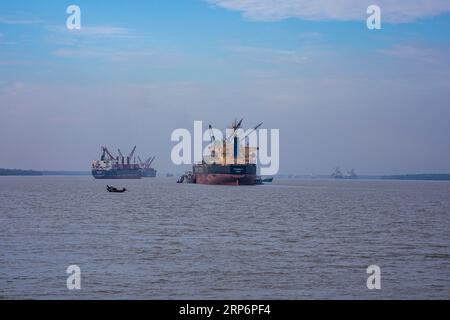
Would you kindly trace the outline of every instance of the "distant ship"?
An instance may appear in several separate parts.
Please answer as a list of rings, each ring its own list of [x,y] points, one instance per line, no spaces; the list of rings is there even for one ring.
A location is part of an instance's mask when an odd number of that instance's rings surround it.
[[[336,167],[334,172],[333,172],[331,176],[336,179],[343,179],[344,176],[343,175],[339,167]]]
[[[94,160],[92,163],[92,174],[95,179],[139,179],[142,177],[142,173],[141,169],[139,165],[135,163],[131,163],[131,159],[132,159],[136,149],[136,146],[135,146],[129,156],[125,158],[120,151],[120,149],[118,150],[119,156],[115,157],[111,153],[106,147],[102,147],[102,152],[100,160]]]
[[[352,170],[348,171],[346,175],[344,175],[344,179],[357,179],[358,176],[356,174],[354,169],[350,169]]]
[[[237,135],[237,130],[241,128],[243,118],[239,121],[235,120],[231,127],[233,131],[229,138],[224,138],[223,141],[216,143],[211,124],[209,127],[211,142],[211,154],[208,161],[203,160],[201,163],[193,165],[193,174],[195,183],[200,184],[229,185],[255,185],[256,181],[257,166],[253,161],[256,157],[256,152],[257,148],[250,148],[248,144],[243,148],[239,143],[239,139]],[[250,131],[244,139],[263,124],[261,123]]]
[[[357,176],[354,169],[352,169],[349,171],[344,175],[341,171],[339,167],[336,167],[335,170],[331,176],[335,179],[356,179],[357,177]]]
[[[138,157],[138,158],[141,171],[142,175],[142,177],[156,177],[157,171],[153,168],[151,166],[156,157],[157,156],[152,156],[154,157],[149,157],[145,162],[140,159],[142,158]]]

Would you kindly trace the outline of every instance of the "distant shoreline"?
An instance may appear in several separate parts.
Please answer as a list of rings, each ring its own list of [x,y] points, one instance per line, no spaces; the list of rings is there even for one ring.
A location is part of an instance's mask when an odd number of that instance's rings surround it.
[[[422,181],[450,181],[450,174],[413,174],[391,175],[359,175],[355,178],[347,179],[335,179],[329,175],[297,175],[289,174],[291,175],[284,174],[280,174],[275,176],[276,179],[297,180],[295,179],[321,180],[325,179],[330,180],[330,179],[337,180],[342,180],[346,181],[351,180],[411,180]]]
[[[42,176],[43,174],[42,172],[33,170],[29,170],[13,169],[1,169],[0,167],[0,176]]]
[[[0,168],[0,176],[87,176],[91,174],[89,171],[40,171],[34,170],[12,169],[4,169]]]
[[[450,174],[406,174],[404,175],[396,175],[382,176],[381,179],[386,180],[410,180],[431,181],[450,181]]]
[[[352,179],[343,179],[346,180],[401,180],[405,181],[406,180],[410,181],[414,180],[419,181],[450,181],[450,174],[404,174],[400,175],[360,175],[356,178]],[[42,171],[34,170],[12,169],[4,169],[0,168],[0,176],[91,176],[91,171],[66,171],[62,170],[56,171],[46,170]],[[328,175],[304,175],[284,174],[280,174],[275,176],[276,179],[296,180],[301,179],[315,179],[319,180],[324,179],[334,179]]]
[[[42,171],[43,175],[46,176],[90,176],[92,172],[88,171]]]

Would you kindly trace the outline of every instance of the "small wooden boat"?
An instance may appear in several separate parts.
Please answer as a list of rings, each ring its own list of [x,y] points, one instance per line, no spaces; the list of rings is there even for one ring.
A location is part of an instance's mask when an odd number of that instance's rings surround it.
[[[114,187],[110,186],[107,185],[107,190],[108,192],[119,193],[124,193],[126,190],[126,188],[118,189]]]

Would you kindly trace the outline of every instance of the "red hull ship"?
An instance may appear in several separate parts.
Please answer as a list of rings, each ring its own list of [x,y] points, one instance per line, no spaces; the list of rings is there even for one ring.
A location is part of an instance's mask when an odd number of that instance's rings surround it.
[[[193,167],[195,178],[196,183],[201,184],[228,185],[255,185],[256,175],[256,164],[219,165],[215,164],[211,165],[205,164],[200,164]]]
[[[233,132],[231,136],[227,139],[223,139],[222,143],[216,143],[211,124],[209,127],[211,139],[211,155],[208,163],[204,161],[193,166],[194,183],[200,184],[219,185],[256,185],[257,169],[256,163],[250,163],[255,154],[251,154],[251,148],[247,145],[242,148],[239,144],[239,139],[237,135],[237,131],[241,126],[243,119],[239,121],[235,121],[232,126]],[[262,125],[261,123],[250,131],[243,139],[247,138],[250,134]],[[228,148],[232,146],[228,141],[233,141],[232,148],[232,157],[229,156]],[[243,149],[244,156],[239,156],[239,149]],[[216,148],[221,150],[216,154]]]

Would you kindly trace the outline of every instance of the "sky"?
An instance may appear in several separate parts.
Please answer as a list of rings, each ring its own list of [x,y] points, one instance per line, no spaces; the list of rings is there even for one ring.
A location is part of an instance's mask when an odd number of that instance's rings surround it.
[[[337,165],[345,171],[353,168],[361,174],[450,173],[450,0],[317,0],[185,0],[163,1],[136,0],[127,2],[110,0],[43,1],[1,0],[0,5],[0,167],[45,170],[89,170],[91,161],[99,158],[101,145],[128,153],[135,144],[142,158],[157,155],[154,165],[161,172],[180,172],[185,169],[173,166],[169,155],[175,143],[170,141],[171,132],[179,127],[193,130],[193,120],[203,120],[205,129],[209,123],[223,130],[235,118],[243,117],[247,128],[264,121],[264,128],[280,128],[280,173],[311,174],[330,174]],[[370,30],[366,27],[367,7],[375,3],[381,8],[382,30]],[[68,30],[66,8],[73,3],[81,8],[81,30]]]

